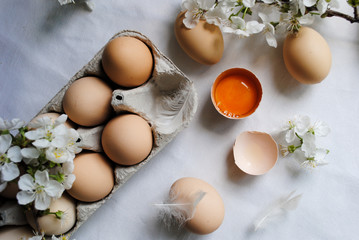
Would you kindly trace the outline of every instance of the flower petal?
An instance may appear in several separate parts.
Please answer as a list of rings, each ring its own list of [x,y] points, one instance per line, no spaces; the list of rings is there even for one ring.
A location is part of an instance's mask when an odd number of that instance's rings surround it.
[[[292,143],[295,139],[296,137],[294,129],[291,129],[287,131],[285,135],[285,141],[288,143]]]
[[[316,150],[315,155],[315,157],[314,155],[316,161],[321,162],[323,161],[328,153],[328,150],[326,149],[320,148]]]
[[[35,185],[34,178],[29,174],[25,174],[21,176],[18,182],[18,185],[20,190],[29,191],[33,191],[35,189]]]
[[[72,186],[74,181],[76,180],[76,176],[73,174],[69,174],[66,178],[64,182],[63,181],[63,185],[66,190],[71,189]]]
[[[29,131],[25,133],[25,137],[31,140],[35,140],[45,137],[46,133],[46,131],[42,128],[37,128],[39,129]]]
[[[274,34],[273,34],[269,32],[268,32],[265,34],[266,40],[269,46],[276,48],[277,46],[277,42],[275,37]]]
[[[46,148],[50,146],[50,142],[46,139],[37,139],[39,140],[35,140],[32,144],[36,147],[41,149],[42,148]]]
[[[73,172],[74,168],[74,163],[72,162],[65,162],[64,164],[63,162],[62,169],[63,173],[66,174],[71,174]]]
[[[2,175],[1,176],[2,180],[7,181],[11,181],[18,177],[20,174],[19,168],[18,167],[15,163],[11,162],[9,163],[5,163],[2,167],[1,171]]]
[[[314,124],[313,128],[314,132],[315,135],[318,136],[326,136],[330,133],[330,129],[328,125],[325,122],[321,121],[316,121]]]
[[[304,152],[306,157],[313,157],[315,153],[316,149],[315,136],[311,133],[307,133],[302,137],[303,139],[303,143],[301,147],[301,148]]]
[[[25,125],[25,121],[23,121],[17,118],[13,119],[11,121],[11,128],[10,126],[9,130],[13,130],[18,129],[24,126]]]
[[[295,116],[294,124],[295,126],[295,131],[301,136],[305,134],[308,130],[310,126],[310,118],[307,116],[302,116],[299,115]]]
[[[42,193],[37,193],[35,197],[35,208],[39,210],[45,210],[50,207],[51,200],[50,196],[47,195],[46,192],[40,192]]]
[[[264,29],[265,25],[256,21],[250,21],[246,23],[246,32],[250,34],[255,34],[260,32]]]
[[[4,135],[0,135],[0,154],[4,154],[9,148],[10,147],[12,142],[12,138],[10,134],[6,134]]]
[[[64,124],[67,120],[68,116],[65,114],[60,115],[56,120],[55,119],[54,125],[57,126],[61,124]]]
[[[25,148],[21,149],[21,153],[24,158],[33,159],[35,159],[39,157],[40,155],[40,153],[36,148],[32,147],[27,147],[29,148]]]
[[[57,136],[52,140],[51,145],[56,148],[62,148],[66,147],[68,140],[68,139],[67,135],[59,135]]]
[[[17,193],[16,197],[18,201],[19,204],[21,205],[25,205],[34,201],[35,199],[35,193],[33,192],[25,191],[21,191]]]
[[[306,7],[310,7],[316,4],[317,0],[303,0],[303,2]]]
[[[47,171],[46,170],[42,171],[37,170],[35,174],[35,182],[41,186],[46,186],[48,184],[49,180],[49,175]]]
[[[64,190],[64,186],[60,183],[55,180],[49,180],[48,184],[46,185],[44,189],[47,194],[51,197],[57,198],[61,197],[62,194]]]
[[[8,159],[9,157],[12,162],[17,162],[15,163],[21,162],[22,158],[21,152],[21,148],[18,146],[13,146],[8,149],[7,153]]]

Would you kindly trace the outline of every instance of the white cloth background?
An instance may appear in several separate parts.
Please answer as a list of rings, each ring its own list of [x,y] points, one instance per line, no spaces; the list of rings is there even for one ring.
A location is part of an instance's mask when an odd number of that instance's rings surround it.
[[[322,20],[318,19],[313,27],[322,34],[330,46],[333,58],[333,64],[329,76],[320,84],[311,86],[301,85],[292,78],[285,68],[282,56],[282,39],[276,49],[267,46],[263,36],[239,40],[233,37],[225,35],[225,50],[222,60],[214,66],[203,66],[190,59],[177,44],[173,29],[174,21],[180,10],[181,1],[158,0],[154,1],[94,0],[95,6],[93,12],[86,11],[81,4],[61,7],[56,0],[0,0],[0,116],[6,119],[19,118],[29,121],[61,88],[117,32],[126,29],[136,30],[144,34],[194,82],[198,92],[199,106],[193,122],[137,173],[72,236],[78,240],[121,239],[207,239],[356,239],[359,233],[359,164],[357,140],[359,135],[358,125],[359,113],[359,25],[336,18]],[[325,120],[332,130],[328,137],[320,139],[319,143],[331,151],[327,158],[329,165],[309,171],[299,169],[290,159],[279,158],[275,167],[264,176],[252,176],[241,174],[234,165],[231,150],[236,136],[243,131],[252,130],[274,133],[283,122],[296,114],[308,115],[314,120]],[[153,205],[164,200],[172,183],[177,179],[185,176],[200,177],[215,187],[224,200],[226,212],[222,226],[214,233],[204,236],[190,234],[183,236],[166,231],[156,220],[156,210]],[[210,100],[210,91],[212,83],[221,72],[232,67],[246,68],[255,73],[262,83],[263,97],[259,107],[253,115],[243,120],[228,120],[217,113]],[[262,230],[255,232],[251,230],[253,222],[269,204],[293,190],[304,195],[297,209]],[[340,1],[344,11],[351,13],[351,9],[344,8],[345,1]]]

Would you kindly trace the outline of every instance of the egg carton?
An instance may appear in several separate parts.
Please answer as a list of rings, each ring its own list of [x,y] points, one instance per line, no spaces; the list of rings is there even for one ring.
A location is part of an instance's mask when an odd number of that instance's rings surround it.
[[[89,203],[77,201],[77,220],[73,229],[66,234],[71,235],[103,204],[132,176],[144,165],[149,161],[184,128],[190,123],[197,109],[197,94],[192,81],[186,77],[182,71],[177,68],[173,62],[169,59],[153,44],[149,38],[138,32],[130,30],[124,30],[114,35],[110,40],[118,37],[127,36],[133,37],[142,41],[151,49],[154,62],[153,72],[149,80],[141,86],[130,89],[124,89],[120,88],[113,91],[111,104],[116,113],[129,112],[134,113],[139,115],[147,121],[151,127],[154,138],[154,142],[152,150],[145,160],[138,164],[131,166],[125,166],[115,165],[114,171],[115,179],[115,185],[111,193],[106,197],[100,201]],[[75,80],[87,76],[96,76],[108,82],[110,82],[102,67],[101,60],[104,46],[84,67],[73,76],[70,80],[40,111],[37,115],[49,112],[65,113],[62,106],[62,101],[66,91]],[[80,135],[83,149],[85,149],[97,152],[102,152],[101,141],[101,134],[105,124],[91,128],[79,127],[77,130]]]

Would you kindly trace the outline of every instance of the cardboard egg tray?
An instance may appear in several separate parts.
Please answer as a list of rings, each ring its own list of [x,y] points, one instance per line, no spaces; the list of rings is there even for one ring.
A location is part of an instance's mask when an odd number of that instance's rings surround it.
[[[149,80],[144,84],[138,87],[130,89],[114,89],[111,103],[116,113],[127,112],[131,112],[139,115],[148,121],[152,129],[154,138],[154,142],[152,150],[147,158],[139,164],[132,166],[124,166],[116,165],[114,170],[115,176],[115,185],[111,193],[105,198],[96,202],[88,203],[77,201],[77,221],[75,227],[67,234],[71,235],[103,204],[137,171],[150,160],[185,127],[189,124],[195,114],[197,106],[197,96],[193,82],[186,77],[167,57],[162,54],[159,50],[147,37],[136,31],[125,30],[114,35],[111,39],[123,36],[128,36],[137,38],[142,41],[151,49],[154,61],[154,65],[153,72]],[[63,113],[62,100],[66,91],[73,82],[80,78],[87,76],[96,76],[102,79],[108,79],[101,65],[101,60],[104,46],[82,69],[73,76],[70,80],[53,98],[39,113],[56,112]],[[84,128],[80,127],[77,129],[82,139],[82,148],[98,152],[102,151],[100,138],[104,125],[91,128]]]

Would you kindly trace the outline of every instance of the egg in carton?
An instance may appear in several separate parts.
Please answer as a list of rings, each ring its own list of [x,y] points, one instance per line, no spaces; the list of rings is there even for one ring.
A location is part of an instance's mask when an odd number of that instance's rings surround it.
[[[126,166],[116,165],[114,169],[115,181],[114,187],[108,196],[98,201],[89,203],[78,201],[76,206],[77,210],[77,220],[75,226],[66,234],[71,235],[103,204],[112,196],[114,191],[118,190],[130,177],[152,158],[184,128],[190,123],[197,109],[197,94],[195,90],[193,82],[189,79],[175,66],[173,62],[160,52],[160,50],[145,36],[139,32],[128,30],[124,30],[114,35],[109,41],[115,38],[124,36],[137,38],[146,44],[151,50],[154,62],[152,74],[149,80],[141,86],[130,89],[118,89],[113,91],[111,105],[116,113],[128,112],[137,114],[147,121],[151,127],[153,135],[154,141],[152,149],[149,155],[141,162],[132,166]],[[38,115],[50,112],[64,113],[62,102],[67,90],[74,81],[83,77],[90,76],[94,76],[104,79],[108,79],[103,69],[101,61],[103,52],[105,47],[103,47],[80,71],[76,73],[64,87],[51,99],[49,103],[42,108]],[[80,133],[82,148],[96,152],[102,152],[101,139],[101,135],[105,125],[93,127],[94,128],[80,127],[76,130]]]

